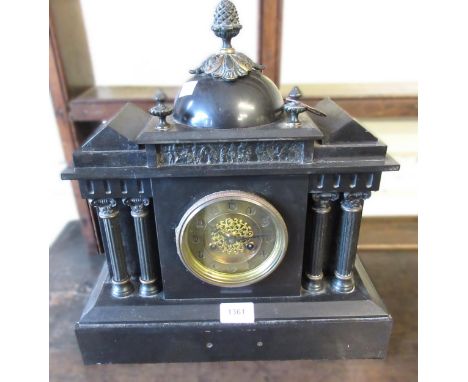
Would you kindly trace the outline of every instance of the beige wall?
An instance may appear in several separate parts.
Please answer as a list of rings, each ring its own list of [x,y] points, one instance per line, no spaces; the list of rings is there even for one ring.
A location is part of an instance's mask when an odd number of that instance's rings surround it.
[[[284,12],[281,74],[283,83],[382,82],[416,82],[418,78],[416,35],[414,29],[418,13],[417,4],[406,0],[381,1],[369,0],[284,0]],[[219,0],[190,1],[186,0],[81,0],[88,35],[97,83],[101,85],[116,85],[181,84],[188,76],[188,69],[195,67],[208,55],[219,49],[219,39],[214,36],[210,29],[214,9]],[[258,0],[234,0],[244,29],[233,41],[234,46],[254,59],[257,59],[258,23]]]
[[[391,119],[387,120],[377,119],[362,119],[359,121],[381,140],[387,144],[389,154],[400,163],[401,167],[400,172],[388,172],[383,174],[381,184],[381,188],[379,192],[375,192],[371,198],[367,201],[364,211],[364,215],[370,215],[374,216],[385,215],[418,215],[418,209],[417,187],[418,133],[418,123],[416,119]]]
[[[197,67],[209,55],[220,49],[220,40],[210,31],[214,11],[219,0],[208,0],[198,1],[176,0],[167,1],[159,0],[81,0],[88,36],[92,36],[89,41],[96,82],[100,85],[146,85],[150,84],[169,85],[180,84],[189,78],[188,71]],[[258,23],[258,0],[235,0],[243,27],[241,34],[234,39],[234,45],[253,58],[257,59]]]
[[[284,0],[284,15],[281,76],[284,83],[309,83],[417,82],[419,69],[418,65],[419,43],[415,30],[420,14],[417,1],[399,0],[386,1],[364,0]]]

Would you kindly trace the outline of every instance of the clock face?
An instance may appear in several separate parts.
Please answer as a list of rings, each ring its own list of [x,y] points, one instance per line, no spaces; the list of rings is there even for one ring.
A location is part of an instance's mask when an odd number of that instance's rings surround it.
[[[223,191],[206,196],[200,200],[187,210],[176,230],[176,238],[178,253],[182,261],[189,271],[201,280],[214,285],[226,287],[238,287],[252,284],[268,276],[279,264],[285,255],[288,237],[285,223],[278,211],[267,201],[253,194],[240,191]]]

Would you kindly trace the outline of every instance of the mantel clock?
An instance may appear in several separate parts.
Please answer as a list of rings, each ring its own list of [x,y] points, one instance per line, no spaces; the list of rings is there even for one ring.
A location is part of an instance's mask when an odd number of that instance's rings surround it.
[[[63,179],[78,181],[82,196],[87,199],[97,215],[106,261],[85,309],[76,326],[76,334],[85,363],[128,363],[321,358],[380,358],[385,356],[392,325],[392,321],[356,254],[363,203],[379,188],[382,171],[397,171],[400,167],[387,153],[386,146],[329,98],[312,107],[302,102],[300,89],[296,87],[284,98],[272,81],[262,74],[263,67],[233,48],[231,41],[242,28],[234,3],[222,0],[216,8],[212,30],[222,41],[222,48],[191,72],[191,78],[181,87],[173,106],[166,104],[164,94],[157,93],[154,106],[148,112],[129,103],[110,120],[102,124],[74,155],[73,164],[62,173]]]

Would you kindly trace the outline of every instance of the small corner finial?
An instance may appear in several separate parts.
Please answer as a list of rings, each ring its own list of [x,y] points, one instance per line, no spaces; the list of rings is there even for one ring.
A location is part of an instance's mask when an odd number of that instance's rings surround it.
[[[155,94],[154,93],[153,99],[158,105],[163,104],[166,100],[167,99],[166,94],[161,90],[163,89],[158,89]]]
[[[298,115],[306,110],[312,113],[321,117],[326,117],[326,114],[308,105],[301,102],[300,101],[303,95],[301,91],[298,86],[294,86],[288,95],[286,99],[286,103],[284,106],[285,111],[290,115],[290,120],[289,124],[292,125],[298,126],[299,122]]]
[[[160,89],[158,89],[153,98],[157,105],[149,109],[150,114],[159,118],[159,122],[155,129],[160,130],[167,130],[170,128],[170,124],[166,120],[167,117],[172,114],[173,110],[174,109],[170,106],[165,105],[166,98],[166,94]]]
[[[298,86],[294,86],[290,92],[288,96],[288,98],[292,99],[296,101],[297,101],[302,97],[302,93],[299,88]]]

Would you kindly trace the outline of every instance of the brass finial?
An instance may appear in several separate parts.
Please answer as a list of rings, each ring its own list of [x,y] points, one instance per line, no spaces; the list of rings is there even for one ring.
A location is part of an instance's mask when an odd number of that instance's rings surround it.
[[[326,114],[310,106],[299,101],[302,97],[302,93],[298,87],[294,86],[286,98],[286,102],[284,106],[284,110],[288,113],[289,117],[289,125],[297,127],[301,125],[298,117],[300,113],[308,111],[314,114],[322,117],[326,117]]]
[[[250,58],[234,49],[231,44],[232,38],[238,35],[243,26],[240,23],[238,13],[234,4],[228,0],[223,0],[218,3],[215,11],[213,24],[211,28],[215,35],[221,38],[223,42],[221,51],[205,60],[199,68],[189,71],[193,74],[205,74],[210,75],[214,78],[221,79],[227,81],[233,81],[241,77],[247,76],[251,72],[255,70],[264,70],[263,66],[255,63]]]
[[[293,100],[297,101],[302,97],[302,93],[299,88],[298,86],[294,86],[292,90],[290,92],[288,96],[289,99],[293,99]]]
[[[150,114],[159,118],[159,122],[155,129],[160,130],[166,130],[170,128],[170,124],[166,120],[167,117],[172,114],[173,110],[172,106],[168,106],[165,104],[166,96],[162,90],[158,89],[156,93],[153,98],[156,102],[156,106],[149,109]]]
[[[239,34],[240,30],[242,29],[242,25],[240,23],[238,14],[237,10],[235,6],[231,1],[227,0],[223,0],[217,5],[214,16],[214,21],[211,29],[215,34],[218,37],[222,38],[223,42],[223,50],[230,50],[234,51],[231,44],[231,39]]]

